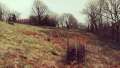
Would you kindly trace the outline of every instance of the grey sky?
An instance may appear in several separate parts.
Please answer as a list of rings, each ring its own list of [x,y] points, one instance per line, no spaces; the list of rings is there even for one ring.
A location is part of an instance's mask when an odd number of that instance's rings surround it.
[[[83,9],[84,9],[86,4],[88,0],[43,0],[44,3],[48,6],[50,10],[55,12],[59,14],[66,13],[71,13],[79,20],[77,21],[84,22],[85,22],[85,15],[84,15],[81,13]],[[34,0],[0,0],[0,2],[1,2],[6,5],[6,6],[12,10],[13,10],[17,11],[21,13],[21,17],[27,18],[30,14],[31,10],[31,6],[32,6]]]

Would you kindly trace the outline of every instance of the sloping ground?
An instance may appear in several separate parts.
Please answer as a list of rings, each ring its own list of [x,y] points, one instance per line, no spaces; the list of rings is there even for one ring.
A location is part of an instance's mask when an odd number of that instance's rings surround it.
[[[6,24],[5,22],[0,22],[0,68],[45,68],[43,67],[47,68],[47,66],[51,67],[52,66],[56,66],[55,61],[57,57],[57,59],[60,57],[56,55],[61,55],[63,51],[60,47],[52,46],[54,45],[50,42],[46,41],[45,42],[47,35],[42,32],[39,31],[48,31],[47,29],[45,30],[41,28],[33,27],[33,26],[17,24],[13,25]]]
[[[82,33],[74,32],[72,31],[68,33],[64,30],[60,29],[53,29],[45,28],[47,29],[35,27],[34,26],[18,24],[12,25],[7,24],[4,22],[0,22],[0,68],[70,68],[71,65],[65,65],[62,63],[60,61],[65,54],[66,46],[67,46],[66,39],[68,35],[69,39],[69,44],[74,46],[75,44],[79,42],[79,43],[84,45],[86,50],[85,59],[85,63],[80,67],[83,68],[120,68],[120,50],[111,48],[110,49],[109,45],[117,46],[116,45],[106,42],[108,43],[99,40],[95,35],[88,33],[80,32]],[[75,67],[73,64],[71,68],[74,68],[78,68],[77,66]],[[62,67],[59,67],[60,66]]]
[[[79,43],[85,46],[85,51],[86,49],[85,56],[85,62],[82,67],[91,68],[120,68],[120,52],[119,45],[114,44],[108,41],[109,42],[102,41],[96,36],[90,33],[82,32],[75,32],[71,31],[68,33],[64,30],[55,29],[50,31],[48,32],[50,33],[46,33],[51,37],[51,41],[55,44],[62,47],[66,49],[67,45],[66,36],[70,37],[69,38],[69,45],[73,45],[73,46],[77,44],[75,43]],[[71,65],[71,68],[80,68],[75,65]],[[69,68],[69,66],[67,67]],[[65,68],[67,68],[66,66]]]

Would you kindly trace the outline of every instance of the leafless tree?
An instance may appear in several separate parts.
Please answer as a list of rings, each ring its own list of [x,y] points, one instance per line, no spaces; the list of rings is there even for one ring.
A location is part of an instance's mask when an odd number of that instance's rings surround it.
[[[74,28],[78,28],[78,22],[75,17],[71,14],[67,13],[64,13],[60,18],[59,24],[63,27],[67,27],[69,29]]]
[[[47,14],[48,10],[47,6],[42,2],[39,0],[35,0],[32,8],[33,12],[33,17],[34,15],[37,19],[37,23],[40,24],[42,24],[42,21],[45,15]]]
[[[97,31],[97,20],[98,14],[96,13],[99,13],[97,5],[95,2],[91,1],[88,5],[87,9],[84,10],[84,13],[87,14],[89,21],[89,28],[90,26],[89,30],[94,32]]]
[[[103,11],[107,14],[108,14],[111,19],[110,21],[112,21],[112,27],[111,25],[112,30],[112,32],[111,30],[112,34],[113,40],[119,41],[120,37],[119,38],[120,34],[120,31],[119,33],[120,29],[120,0],[106,0],[105,3],[105,8],[104,6]]]
[[[89,21],[90,21],[89,26],[90,27],[88,27],[91,32],[99,33],[100,34],[105,36],[109,36],[110,37],[114,39],[112,40],[120,41],[120,0],[91,0],[89,4],[88,5],[87,9],[85,9],[84,13],[87,14]]]
[[[0,20],[3,20],[3,18],[5,14],[6,8],[4,4],[0,3]]]

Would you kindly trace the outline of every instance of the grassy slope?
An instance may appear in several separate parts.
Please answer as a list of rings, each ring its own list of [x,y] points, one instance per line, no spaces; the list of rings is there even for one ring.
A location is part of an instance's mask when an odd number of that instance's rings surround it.
[[[44,63],[48,63],[49,65],[49,62],[54,63],[56,56],[52,54],[53,52],[59,54],[63,51],[62,50],[60,47],[55,47],[51,42],[47,41],[46,42],[47,35],[41,31],[47,31],[47,28],[46,30],[44,29],[35,27],[28,25],[17,24],[13,25],[6,24],[5,22],[0,22],[0,66],[1,66],[0,68],[4,68],[4,66],[9,67],[9,66],[13,66],[17,64],[24,64],[20,66],[26,65],[24,66],[30,66],[26,68],[28,68],[33,66],[34,67],[38,65],[38,67],[40,67],[39,64],[43,64],[44,66]],[[58,56],[57,58],[59,58]]]
[[[11,25],[7,24],[4,22],[0,22],[0,68],[4,68],[9,67],[14,68],[15,66],[19,66],[21,68],[45,68],[43,67],[48,68],[47,66],[49,66],[51,68],[51,66],[55,66],[56,67],[58,63],[57,62],[60,58],[65,52],[63,48],[67,47],[66,46],[66,41],[64,35],[66,35],[63,30],[55,29],[45,29],[32,26],[28,25],[19,24]],[[95,35],[88,33],[82,33],[72,32],[70,33],[69,33],[71,41],[70,40],[70,44],[74,44],[76,43],[76,39],[80,41],[80,43],[86,45],[86,61],[85,66],[89,68],[95,68],[99,67],[104,68],[108,68],[109,65],[113,65],[110,67],[113,68],[114,64],[120,65],[120,50],[113,49],[108,46],[110,45],[114,45],[111,43],[106,43],[102,41],[99,40]],[[51,38],[49,41],[48,38],[51,37]],[[59,35],[58,37],[56,36]],[[13,65],[14,67],[12,67]],[[22,67],[23,66],[25,67]]]

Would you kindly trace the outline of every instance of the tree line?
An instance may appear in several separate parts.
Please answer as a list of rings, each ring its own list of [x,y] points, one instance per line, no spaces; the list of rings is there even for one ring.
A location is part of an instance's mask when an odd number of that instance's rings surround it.
[[[60,16],[59,16],[50,10],[48,8],[44,3],[39,0],[35,0],[33,4],[32,11],[30,18],[30,20],[32,25],[45,26],[61,27],[64,28],[62,27],[70,28],[74,28],[79,27],[77,26],[78,22],[75,17],[71,14],[67,13],[65,13]],[[37,23],[34,23],[35,22]]]
[[[1,3],[0,4],[0,21],[5,21],[9,23],[9,24],[20,23],[28,24],[38,26],[47,26],[56,27],[60,27],[65,28],[63,27],[68,28],[75,28],[79,26],[77,26],[78,22],[75,17],[71,14],[69,13],[65,13],[60,16],[59,16],[55,13],[50,10],[49,10],[48,6],[45,5],[42,1],[38,0],[34,0],[33,5],[31,8],[32,11],[31,14],[28,19],[21,19],[19,18],[20,14],[19,12],[11,10],[7,7],[5,7],[5,5]]]
[[[108,38],[117,42],[120,43],[120,0],[92,0],[88,3],[88,7],[84,10],[84,12],[88,17],[88,23],[89,21],[88,27],[88,31],[95,33],[98,35]]]

